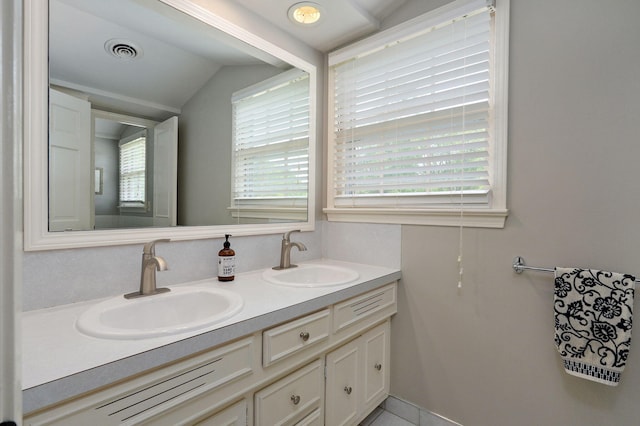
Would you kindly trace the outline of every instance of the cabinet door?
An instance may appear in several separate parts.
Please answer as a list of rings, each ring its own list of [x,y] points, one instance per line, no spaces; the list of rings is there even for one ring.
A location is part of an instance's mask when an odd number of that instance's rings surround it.
[[[389,389],[389,325],[386,321],[385,323],[369,331],[362,336],[363,354],[362,370],[363,372],[363,408],[365,412],[379,404],[380,400],[385,398]]]
[[[334,426],[345,425],[353,423],[358,414],[358,395],[360,391],[358,388],[359,370],[358,368],[360,347],[357,339],[328,354],[326,358],[327,367],[326,390],[326,408],[325,412],[326,424]]]
[[[195,424],[195,426],[247,426],[247,401],[244,399]]]

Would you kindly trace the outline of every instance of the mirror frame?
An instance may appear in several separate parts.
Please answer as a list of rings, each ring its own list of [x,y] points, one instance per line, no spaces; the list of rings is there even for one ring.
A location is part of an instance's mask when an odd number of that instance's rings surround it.
[[[189,0],[158,0],[240,40],[309,73],[310,89],[309,168],[308,208],[307,221],[271,224],[249,224],[198,226],[183,226],[164,228],[144,228],[59,232],[48,232],[48,89],[49,85],[48,64],[48,1],[36,0],[24,0],[24,71],[23,90],[24,114],[23,118],[24,158],[24,251],[30,251],[135,244],[162,238],[170,238],[175,241],[214,238],[220,238],[227,234],[237,236],[258,235],[280,233],[295,229],[313,232],[315,225],[315,213],[317,109],[317,71],[316,66],[234,24]]]

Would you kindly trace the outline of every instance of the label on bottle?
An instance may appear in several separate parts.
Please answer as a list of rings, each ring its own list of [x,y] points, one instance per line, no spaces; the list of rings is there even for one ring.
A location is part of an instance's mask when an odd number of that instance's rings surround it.
[[[218,256],[218,277],[231,277],[235,275],[235,256]]]

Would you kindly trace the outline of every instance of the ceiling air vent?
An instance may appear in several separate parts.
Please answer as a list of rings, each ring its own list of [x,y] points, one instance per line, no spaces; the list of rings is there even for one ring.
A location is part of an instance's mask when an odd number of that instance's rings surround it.
[[[111,55],[119,59],[126,60],[132,60],[141,57],[143,53],[142,49],[134,43],[128,40],[120,39],[111,39],[106,42],[104,46],[106,51]]]

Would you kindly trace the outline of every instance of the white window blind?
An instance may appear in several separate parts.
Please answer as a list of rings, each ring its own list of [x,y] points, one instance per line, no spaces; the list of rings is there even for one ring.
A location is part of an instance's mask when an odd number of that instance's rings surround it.
[[[119,179],[120,183],[119,187],[120,207],[134,207],[144,205],[146,200],[146,133],[143,133],[122,141],[119,146]]]
[[[416,26],[417,30],[410,34],[401,33],[397,39],[365,52],[361,50],[349,57],[343,52],[330,62],[333,104],[332,180],[329,184],[333,191],[332,201],[335,207],[401,207],[416,208],[460,205],[462,193],[465,206],[488,206],[492,184],[492,83],[493,9],[485,2],[474,2],[463,13],[441,20],[431,17],[429,26]]]
[[[291,70],[255,85],[237,92],[232,96],[233,116],[233,165],[232,190],[233,208],[272,209],[284,208],[295,209],[306,212],[309,172],[309,81],[308,74],[299,70]]]

